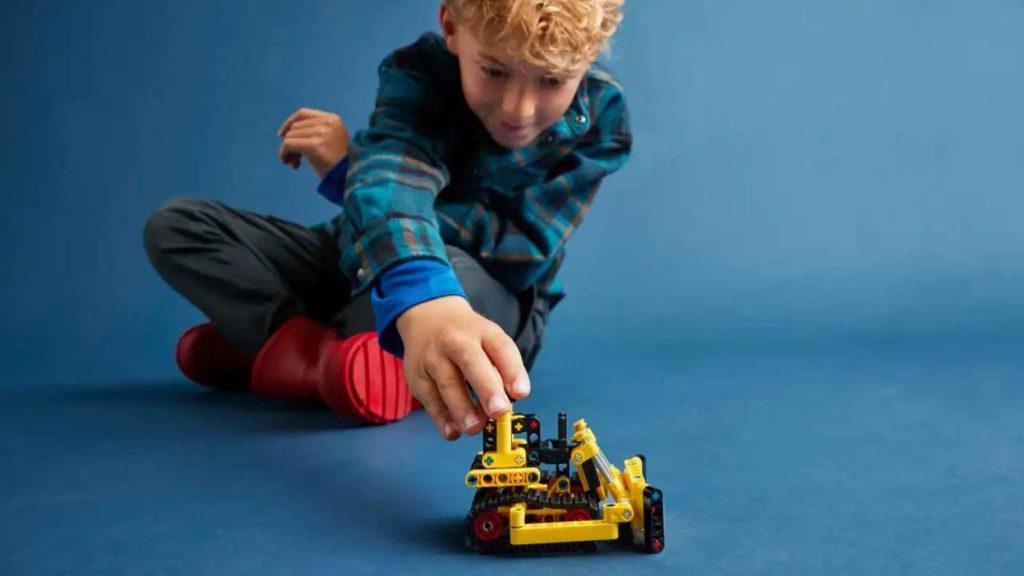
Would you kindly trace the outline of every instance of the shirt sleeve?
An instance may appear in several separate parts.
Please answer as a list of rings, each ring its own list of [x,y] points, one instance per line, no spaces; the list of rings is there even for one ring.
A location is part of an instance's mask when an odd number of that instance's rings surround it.
[[[433,260],[417,259],[404,262],[390,269],[382,275],[371,292],[371,300],[379,342],[384,350],[400,358],[404,357],[404,346],[396,326],[396,322],[399,316],[408,309],[418,304],[444,296],[455,295],[467,297],[451,267]]]
[[[395,264],[413,258],[427,258],[449,265],[433,204],[436,196],[449,182],[449,173],[443,161],[442,118],[436,79],[427,71],[417,68],[414,60],[398,58],[395,53],[385,59],[378,68],[380,82],[374,109],[367,128],[356,133],[350,144],[348,169],[342,201],[344,213],[339,239],[342,270],[354,284],[353,295],[372,287],[382,273]]]
[[[338,205],[342,205],[344,190],[344,185],[347,174],[349,162],[347,154],[343,159],[336,164],[325,176],[318,187],[318,193],[328,201]]]

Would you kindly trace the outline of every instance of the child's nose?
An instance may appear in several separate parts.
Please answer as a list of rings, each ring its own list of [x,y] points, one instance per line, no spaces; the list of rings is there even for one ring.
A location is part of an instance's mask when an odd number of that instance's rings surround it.
[[[516,83],[512,83],[507,89],[504,95],[503,102],[503,112],[507,118],[514,118],[521,121],[529,119],[533,117],[536,103],[535,98],[528,86]]]

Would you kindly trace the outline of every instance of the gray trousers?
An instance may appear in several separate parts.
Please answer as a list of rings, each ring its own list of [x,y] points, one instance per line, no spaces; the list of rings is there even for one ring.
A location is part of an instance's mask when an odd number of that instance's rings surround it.
[[[144,229],[144,245],[152,265],[169,286],[203,312],[228,340],[255,354],[279,326],[292,316],[303,315],[335,328],[342,337],[375,329],[369,291],[351,299],[352,286],[339,268],[340,256],[337,238],[327,229],[305,227],[279,218],[234,209],[220,202],[195,198],[178,198],[168,201],[149,218]],[[488,274],[472,256],[450,245],[446,250],[453,268],[474,310],[499,325],[516,342],[527,368],[531,367],[540,348],[550,307],[534,288],[515,295]]]

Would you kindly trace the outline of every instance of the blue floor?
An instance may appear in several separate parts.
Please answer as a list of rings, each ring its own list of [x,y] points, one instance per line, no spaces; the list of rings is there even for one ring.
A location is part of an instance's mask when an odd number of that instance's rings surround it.
[[[0,561],[2,574],[353,574],[487,570],[487,574],[938,574],[1018,574],[1024,562],[1024,364],[1010,347],[932,343],[925,347],[843,346],[755,347],[657,345],[623,355],[614,339],[584,351],[556,340],[543,353],[533,377],[535,392],[519,409],[538,413],[552,438],[558,409],[587,419],[614,464],[640,451],[647,455],[650,481],[666,491],[667,550],[652,557],[610,544],[587,556],[506,559],[476,556],[462,548],[461,523],[472,495],[461,481],[479,438],[443,444],[422,412],[386,427],[360,427],[340,420],[328,411],[267,403],[247,395],[210,392],[184,381],[72,384],[0,391],[0,433],[4,499]]]
[[[557,274],[570,295],[556,310],[533,377],[534,393],[518,409],[539,414],[551,438],[559,409],[587,419],[614,464],[641,451],[647,456],[650,480],[667,494],[667,550],[654,557],[607,545],[595,556],[548,558],[480,558],[462,547],[461,523],[473,496],[462,480],[479,438],[444,444],[422,412],[389,427],[360,427],[330,413],[202,389],[177,376],[171,352],[177,336],[204,316],[158,277],[142,246],[145,220],[171,197],[194,196],[312,226],[339,214],[315,192],[319,179],[306,160],[297,172],[279,163],[277,129],[299,106],[339,113],[352,133],[366,127],[375,104],[381,58],[437,27],[438,0],[341,1],[217,1],[33,0],[0,6],[0,44],[6,81],[0,100],[5,137],[0,158],[0,302],[6,303],[0,325],[0,575],[339,575],[396,573],[559,574],[990,576],[1024,574],[1024,199],[1024,1],[628,1],[607,63],[626,93],[635,145],[630,163],[604,181]]]

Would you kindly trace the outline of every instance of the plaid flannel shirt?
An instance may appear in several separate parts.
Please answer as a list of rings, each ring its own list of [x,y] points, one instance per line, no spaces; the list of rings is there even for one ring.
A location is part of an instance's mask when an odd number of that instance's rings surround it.
[[[600,64],[591,65],[565,115],[527,147],[509,151],[495,143],[467,105],[462,94],[458,60],[447,50],[441,36],[427,32],[414,43],[387,56],[378,67],[380,84],[369,127],[356,133],[350,144],[342,212],[329,223],[339,241],[342,270],[354,285],[353,295],[366,291],[387,269],[412,258],[432,258],[449,265],[443,245],[452,244],[474,255],[488,272],[514,294],[537,285],[538,293],[554,306],[565,294],[556,275],[565,255],[565,243],[587,211],[602,179],[622,166],[630,154],[632,139],[621,86]]]

